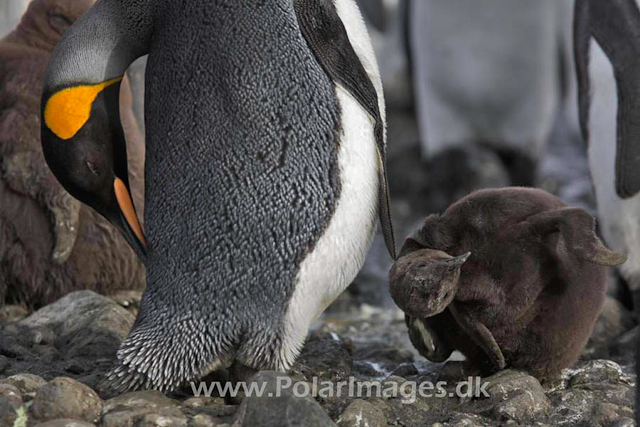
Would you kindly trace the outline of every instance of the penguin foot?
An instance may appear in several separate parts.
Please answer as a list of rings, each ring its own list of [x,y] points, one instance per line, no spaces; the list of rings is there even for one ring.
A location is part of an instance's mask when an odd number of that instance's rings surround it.
[[[236,360],[229,368],[229,380],[234,390],[239,383],[248,383],[251,378],[259,371],[239,362]],[[232,405],[237,405],[241,403],[245,396],[244,387],[237,387],[238,393],[234,396],[229,395],[225,396],[225,402]]]
[[[510,185],[509,173],[498,155],[490,149],[473,142],[469,142],[456,147],[444,150],[429,160],[427,165],[429,186],[427,190],[432,201],[430,208],[434,211],[445,210],[449,205],[480,188],[500,188]]]

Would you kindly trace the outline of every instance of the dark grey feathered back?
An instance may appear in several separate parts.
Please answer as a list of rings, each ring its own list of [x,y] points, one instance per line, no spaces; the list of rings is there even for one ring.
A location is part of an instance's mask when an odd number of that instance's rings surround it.
[[[180,374],[164,376],[167,381],[179,381],[198,374],[212,358],[233,351],[242,362],[277,367],[282,365],[268,349],[277,348],[299,265],[318,240],[332,216],[340,189],[337,160],[339,115],[333,84],[313,57],[299,29],[291,0],[179,1],[158,1],[146,77],[147,176],[145,225],[149,239],[148,260],[148,286],[135,327],[121,351],[121,362],[142,365],[149,363],[146,375],[123,376],[126,383],[151,384],[162,389],[166,385],[153,383],[165,368]],[[249,354],[237,347],[242,339],[242,347],[261,352]],[[187,347],[199,349],[196,353],[184,351]],[[116,374],[124,374],[127,369],[124,365]]]

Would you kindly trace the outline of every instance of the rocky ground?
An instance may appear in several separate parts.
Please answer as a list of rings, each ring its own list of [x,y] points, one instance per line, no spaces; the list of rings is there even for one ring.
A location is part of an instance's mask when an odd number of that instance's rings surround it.
[[[406,382],[437,381],[441,365],[428,362],[416,354],[408,340],[402,315],[396,310],[353,304],[353,296],[346,294],[314,327],[290,377],[295,381],[339,382],[354,379],[355,389],[365,381],[381,381],[381,393],[363,386],[360,396],[352,397],[329,392],[303,397],[305,387],[284,389],[281,397],[249,396],[236,406],[215,393],[210,397],[194,397],[189,386],[167,396],[151,391],[135,392],[113,397],[105,394],[99,385],[100,377],[108,368],[119,344],[133,323],[139,294],[127,293],[108,298],[89,291],[73,293],[29,315],[17,307],[6,306],[0,316],[3,326],[0,337],[0,426],[216,426],[295,426],[490,426],[494,425],[579,426],[632,426],[635,376],[632,368],[633,346],[639,330],[630,314],[613,299],[609,299],[594,335],[580,362],[572,369],[566,370],[562,379],[544,387],[535,379],[521,372],[507,370],[482,380],[487,396],[475,398],[450,396],[456,384],[447,385],[445,397],[413,395],[411,387],[403,386]],[[253,377],[257,384],[265,384],[265,392],[274,391],[279,380],[276,373],[264,371]],[[397,397],[386,393],[395,387],[399,390]],[[210,376],[207,381],[222,377]]]

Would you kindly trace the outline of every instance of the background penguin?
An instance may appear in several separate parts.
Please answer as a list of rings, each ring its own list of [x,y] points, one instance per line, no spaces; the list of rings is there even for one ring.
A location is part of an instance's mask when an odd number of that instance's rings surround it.
[[[640,51],[640,8],[637,0],[576,0],[574,30],[575,58],[579,87],[579,100],[580,118],[583,134],[588,143],[590,170],[595,189],[602,234],[606,241],[613,249],[628,254],[629,261],[620,267],[620,271],[632,292],[636,317],[640,317],[640,91],[638,59]],[[640,405],[640,393],[636,393],[637,398],[636,405]],[[636,421],[640,423],[640,412],[636,411]],[[640,339],[637,354],[640,362]]]
[[[637,102],[640,97],[640,86],[635,82],[638,68],[634,65],[640,40],[640,13],[634,0],[612,2],[580,1],[576,3],[575,33],[576,57],[579,85],[579,97],[580,116],[583,133],[587,141],[590,171],[595,189],[600,229],[605,240],[613,249],[627,254],[630,260],[620,267],[620,272],[633,294],[635,306],[640,305],[640,198],[640,142],[638,136]]]
[[[147,286],[135,325],[119,351],[117,365],[109,377],[115,390],[149,387],[166,390],[209,371],[235,363],[252,368],[288,369],[301,349],[310,323],[349,284],[362,264],[372,238],[378,210],[389,250],[395,257],[384,168],[385,148],[385,119],[380,77],[366,30],[354,0],[250,0],[227,2],[204,0],[181,4],[170,0],[101,0],[67,32],[53,54],[43,91],[43,149],[51,169],[68,191],[110,219],[147,260]],[[146,133],[145,234],[138,228],[134,211],[127,205],[126,161],[115,106],[120,76],[134,59],[147,53],[145,123]]]
[[[595,220],[582,209],[569,207],[559,199],[540,189],[508,188],[475,192],[450,206],[442,216],[432,215],[427,218],[422,228],[408,238],[390,275],[392,294],[399,307],[406,311],[411,340],[423,354],[434,361],[444,361],[455,348],[467,356],[467,363],[476,366],[486,375],[506,366],[525,370],[540,379],[553,378],[576,361],[587,341],[604,302],[607,282],[607,267],[625,262],[626,256],[606,249],[595,235]],[[450,254],[463,254],[454,259]]]
[[[436,170],[447,164],[449,150],[467,170],[482,177],[482,170],[473,164],[479,156],[496,158],[492,163],[498,167],[505,166],[513,185],[533,186],[538,162],[562,108],[568,81],[570,53],[570,25],[573,0],[541,0],[532,2],[527,0],[411,0],[408,9],[410,51],[423,158],[433,159],[431,168]],[[467,189],[460,197],[478,185],[462,181]],[[450,179],[463,180],[457,168]]]
[[[385,7],[384,0],[357,0],[357,4],[362,11],[363,16],[379,31],[384,31],[387,27],[387,18],[388,12]]]
[[[7,302],[27,305],[34,308],[47,304],[74,290],[88,289],[106,294],[125,289],[140,289],[144,287],[144,269],[124,240],[103,218],[74,199],[63,189],[50,172],[44,160],[40,142],[40,95],[44,73],[53,48],[70,25],[92,5],[93,1],[63,0],[35,0],[30,5],[18,26],[0,42],[0,304]],[[123,120],[132,157],[131,174],[134,181],[136,204],[142,207],[143,140],[131,109],[131,96],[128,85],[123,90],[122,106]]]

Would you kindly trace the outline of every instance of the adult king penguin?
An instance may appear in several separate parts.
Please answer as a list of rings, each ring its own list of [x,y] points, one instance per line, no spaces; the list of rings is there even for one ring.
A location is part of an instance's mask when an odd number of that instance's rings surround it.
[[[71,194],[92,207],[118,226],[140,255],[146,258],[147,286],[135,324],[120,349],[109,379],[113,390],[148,388],[169,390],[186,381],[222,367],[287,370],[299,352],[311,322],[349,284],[361,266],[372,239],[378,211],[390,255],[395,258],[385,170],[385,117],[382,87],[370,42],[355,0],[197,0],[186,2],[171,0],[101,0],[67,32],[52,56],[43,91],[43,149],[52,171]],[[145,233],[140,228],[128,194],[126,158],[117,111],[117,89],[125,69],[138,57],[147,54],[145,113],[147,147]]]
[[[640,0],[577,0],[575,8],[574,39],[576,66],[578,79],[580,120],[583,134],[588,143],[589,165],[596,192],[598,211],[603,236],[612,249],[628,254],[628,262],[621,266],[621,272],[633,292],[636,316],[640,315],[640,79]],[[636,393],[636,406],[640,405],[640,393]],[[640,423],[640,412],[636,411],[636,420]],[[640,340],[637,354],[640,359]],[[638,362],[635,369],[640,369]]]

